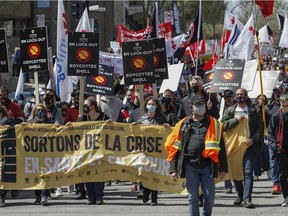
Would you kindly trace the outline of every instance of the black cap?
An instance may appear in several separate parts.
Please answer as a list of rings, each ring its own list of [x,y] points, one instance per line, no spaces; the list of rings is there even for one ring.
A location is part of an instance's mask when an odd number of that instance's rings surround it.
[[[201,102],[206,103],[206,101],[204,97],[202,96],[197,96],[195,95],[190,98],[190,103],[193,104],[200,103]]]
[[[223,96],[226,97],[233,96],[234,92],[232,90],[228,89],[229,90],[224,90],[224,92]]]

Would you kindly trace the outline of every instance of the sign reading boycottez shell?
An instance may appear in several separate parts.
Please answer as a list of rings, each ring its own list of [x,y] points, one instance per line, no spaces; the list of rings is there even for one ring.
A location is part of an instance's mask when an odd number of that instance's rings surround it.
[[[99,68],[99,33],[83,32],[69,32],[68,35],[68,76],[97,76]]]
[[[150,84],[155,82],[154,67],[153,43],[153,40],[137,40],[139,41],[122,42],[122,53],[123,61],[124,75],[125,85],[144,84]]]
[[[0,51],[1,49],[0,56],[0,73],[4,73],[9,72],[8,62],[7,51],[7,47],[5,29],[0,29]]]
[[[48,58],[47,49],[48,45],[47,38],[47,27],[38,27],[40,28],[36,28],[22,29],[20,31],[20,44],[22,59],[22,71],[25,72],[43,72],[48,70]]]
[[[231,89],[235,93],[237,89],[241,87],[242,78],[245,65],[245,60],[235,59],[223,59],[216,64],[214,74],[213,80],[211,88],[211,92],[222,92],[227,89]]]

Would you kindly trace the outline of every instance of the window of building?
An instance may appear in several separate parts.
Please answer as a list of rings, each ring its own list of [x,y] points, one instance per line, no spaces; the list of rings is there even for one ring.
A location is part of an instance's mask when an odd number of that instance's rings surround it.
[[[50,0],[37,0],[37,8],[50,8]]]

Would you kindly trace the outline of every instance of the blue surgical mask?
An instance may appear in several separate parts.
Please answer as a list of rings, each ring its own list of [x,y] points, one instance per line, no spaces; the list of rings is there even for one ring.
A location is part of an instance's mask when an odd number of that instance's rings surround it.
[[[148,111],[149,112],[155,112],[157,107],[153,105],[147,105],[146,108]]]

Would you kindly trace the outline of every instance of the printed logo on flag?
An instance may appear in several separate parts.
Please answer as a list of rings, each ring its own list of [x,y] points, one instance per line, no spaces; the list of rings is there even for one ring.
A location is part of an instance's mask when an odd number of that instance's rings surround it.
[[[226,82],[231,81],[235,78],[235,73],[232,71],[224,71],[222,74],[221,79]]]
[[[145,69],[146,67],[146,62],[145,58],[144,58],[140,56],[137,56],[133,58],[131,62],[131,64],[132,68],[136,71],[141,71]]]
[[[76,53],[76,58],[81,62],[85,62],[89,61],[91,57],[91,53],[89,49],[85,48],[79,48]]]
[[[106,76],[100,75],[93,77],[93,80],[96,84],[101,85],[105,85],[107,83],[107,79],[104,77]]]
[[[29,45],[28,50],[28,55],[32,58],[37,58],[40,54],[40,52],[41,50],[39,45],[35,43],[33,43]]]

